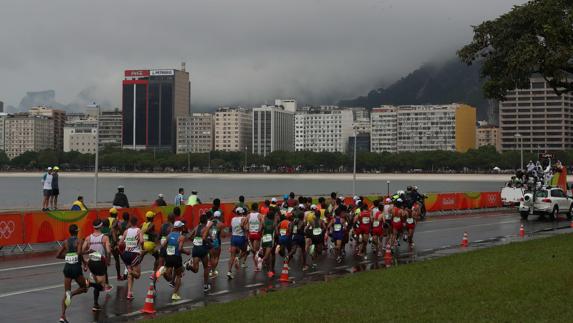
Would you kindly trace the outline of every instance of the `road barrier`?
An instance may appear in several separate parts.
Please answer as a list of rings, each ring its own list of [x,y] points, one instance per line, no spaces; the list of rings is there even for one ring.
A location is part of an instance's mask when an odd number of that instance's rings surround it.
[[[69,237],[68,228],[70,224],[75,223],[80,228],[79,237],[84,238],[93,232],[92,223],[96,218],[105,219],[109,216],[108,209],[99,209],[86,211],[33,211],[0,213],[0,247],[13,246],[13,251],[17,248],[23,251],[28,248],[32,248],[31,244],[65,241]],[[502,207],[500,192],[467,192],[465,193],[432,193],[427,195],[426,204],[426,211],[431,212]],[[154,220],[156,232],[167,219],[167,215],[173,211],[174,205],[165,207],[141,207],[125,209],[119,209],[118,219],[126,211],[130,217],[137,217],[140,224],[144,222],[146,212],[151,211],[156,213]],[[200,215],[212,208],[212,204],[200,204],[193,206],[181,206],[181,217],[189,227],[195,227],[199,222]],[[221,207],[225,225],[230,227],[234,203],[222,203]],[[363,198],[367,204],[371,205],[374,200],[386,198],[383,196],[368,196]],[[347,197],[344,202],[353,203],[352,197]]]

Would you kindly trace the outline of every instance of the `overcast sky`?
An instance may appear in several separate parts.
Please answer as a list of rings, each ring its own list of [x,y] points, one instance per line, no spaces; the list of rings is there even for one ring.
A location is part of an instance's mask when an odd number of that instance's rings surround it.
[[[456,49],[471,39],[471,25],[500,15],[523,1],[511,0],[235,0],[185,0],[180,1],[156,0],[70,1],[50,0],[3,1],[0,5],[0,101],[17,106],[26,91],[55,90],[59,103],[77,102],[80,94],[119,107],[123,69],[152,68],[178,68],[184,60],[192,76],[192,105],[213,106],[226,104],[271,102],[276,97],[293,97],[305,102],[330,104],[341,98],[363,95],[373,88],[386,84],[426,63],[453,57]]]

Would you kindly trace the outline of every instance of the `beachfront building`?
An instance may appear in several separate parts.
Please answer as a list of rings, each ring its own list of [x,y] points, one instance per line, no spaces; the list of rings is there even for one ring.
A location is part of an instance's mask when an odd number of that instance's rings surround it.
[[[215,131],[214,150],[219,151],[250,151],[252,146],[252,113],[250,109],[247,109],[238,107],[234,108],[230,107],[221,107],[215,112],[214,119]]]
[[[88,119],[81,119],[67,122],[64,127],[64,135],[63,148],[64,152],[76,151],[82,153],[95,154],[97,147],[97,120],[93,117]]]
[[[6,113],[0,112],[0,151],[5,151],[5,121],[8,115]]]
[[[122,114],[123,118],[122,135],[122,142],[123,148],[132,149],[154,149],[172,151],[176,151],[176,121],[178,117],[188,117],[190,113],[190,75],[185,69],[185,64],[183,63],[180,70],[174,69],[158,69],[126,70],[124,74],[125,78],[122,83]]]
[[[43,116],[49,118],[53,120],[54,130],[53,147],[51,148],[55,151],[62,151],[63,147],[63,130],[66,120],[66,115],[65,111],[42,106],[37,107],[33,107],[28,110],[28,114],[31,116]]]
[[[39,151],[49,149],[54,149],[54,120],[46,116],[30,115],[27,113],[19,113],[11,115],[7,115],[5,122],[5,151],[10,159],[14,158],[28,151]]]
[[[252,153],[265,156],[274,151],[294,151],[294,131],[295,113],[281,106],[264,106],[252,109]]]
[[[211,113],[192,113],[190,117],[181,117],[177,118],[177,153],[187,153],[188,151],[192,153],[206,153],[212,151],[214,147],[214,115]]]
[[[306,107],[298,110],[295,116],[295,151],[312,151],[319,152],[323,151],[332,152],[345,152],[348,146],[348,139],[353,133],[353,114],[352,110],[329,107]]]
[[[102,147],[106,146],[121,147],[122,137],[122,113],[118,108],[113,110],[101,110],[99,118],[99,145]]]
[[[530,80],[529,87],[508,92],[504,100],[499,103],[499,115],[501,142],[502,151],[519,150],[522,146],[525,151],[542,151],[569,150],[573,148],[573,93],[565,93],[559,96],[555,94],[553,90],[541,76],[532,76]]]
[[[475,108],[462,104],[451,104],[447,105],[427,105],[387,106],[373,109],[371,113],[371,152],[384,152],[427,151],[442,150],[463,152],[476,147],[476,112]]]
[[[476,130],[476,146],[477,148],[490,145],[495,147],[498,152],[501,151],[501,142],[500,131],[499,127],[493,125],[485,124],[479,124],[478,122],[478,126]]]

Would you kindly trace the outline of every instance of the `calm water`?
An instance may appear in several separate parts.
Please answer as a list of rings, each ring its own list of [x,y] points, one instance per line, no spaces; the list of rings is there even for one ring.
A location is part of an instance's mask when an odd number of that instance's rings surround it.
[[[328,195],[334,191],[344,195],[352,195],[352,180],[292,178],[271,179],[249,178],[181,178],[99,178],[98,200],[99,206],[110,206],[118,185],[125,186],[126,193],[131,203],[140,202],[150,202],[154,200],[158,193],[163,193],[167,202],[171,204],[178,188],[183,187],[188,194],[192,189],[199,190],[199,197],[204,201],[208,201],[218,197],[225,201],[234,201],[241,194],[247,197],[275,196],[279,197],[286,193],[292,191],[298,194],[311,195]],[[0,209],[12,209],[25,208],[39,209],[41,205],[42,194],[39,174],[38,177],[0,177]],[[455,192],[478,191],[498,191],[503,184],[499,181],[481,181],[395,180],[390,183],[390,191],[404,189],[408,185],[417,185],[421,192]],[[72,177],[61,174],[60,179],[60,204],[70,205],[78,195],[83,195],[88,206],[93,202],[93,178]],[[363,195],[374,194],[385,194],[387,190],[386,180],[357,180],[357,194]],[[324,175],[331,178],[337,175]]]

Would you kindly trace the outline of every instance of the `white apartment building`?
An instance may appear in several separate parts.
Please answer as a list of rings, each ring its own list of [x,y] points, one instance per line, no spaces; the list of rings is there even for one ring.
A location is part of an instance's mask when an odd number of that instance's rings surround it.
[[[568,93],[558,96],[542,77],[534,76],[530,78],[530,86],[527,88],[510,91],[499,105],[499,114],[501,145],[502,151],[513,150],[519,150],[522,144],[525,151],[545,151],[568,150],[573,148],[573,93]]]
[[[85,120],[77,120],[66,123],[64,127],[63,148],[64,152],[77,151],[84,154],[95,154],[97,147],[97,120],[93,119],[89,119]]]
[[[295,151],[312,151],[319,152],[323,151],[332,152],[345,152],[348,145],[348,138],[353,135],[353,114],[352,110],[323,108],[305,108],[298,111],[295,116]]]
[[[5,121],[8,115],[5,113],[0,112],[0,151],[5,151]]]
[[[360,119],[355,119],[353,123],[353,129],[358,133],[366,133],[370,134],[371,132],[371,123],[370,118],[358,118]]]
[[[214,146],[214,116],[210,113],[192,113],[190,117],[177,117],[177,142],[176,153],[187,153],[187,151],[194,153],[206,153],[212,151]]]
[[[62,151],[63,147],[63,131],[64,125],[66,121],[66,115],[65,111],[51,108],[47,107],[40,106],[38,107],[31,107],[28,111],[29,116],[42,116],[50,118],[53,120],[54,130],[54,134],[53,143],[54,145],[52,149],[56,151]]]
[[[5,121],[5,151],[10,159],[14,158],[28,151],[39,151],[49,149],[54,149],[54,120],[50,118],[42,116],[31,116],[26,113],[18,113],[20,114],[8,115]]]
[[[113,110],[104,110],[100,112],[99,120],[99,143],[101,147],[107,146],[111,146],[120,147],[122,138],[122,127],[123,123],[122,116],[122,112],[118,109]]]
[[[444,105],[406,106],[393,107],[387,106],[371,110],[371,152],[394,152],[443,150],[463,152],[476,147],[476,113],[475,108],[460,104]]]
[[[264,106],[252,109],[252,153],[265,156],[274,151],[294,151],[294,131],[295,113],[286,109],[281,106]]]
[[[250,109],[224,107],[217,110],[214,117],[215,131],[214,150],[219,151],[250,151],[252,143],[252,113]]]

